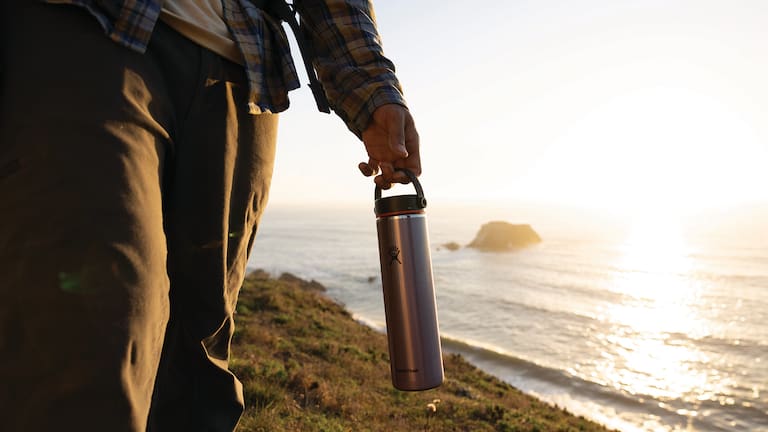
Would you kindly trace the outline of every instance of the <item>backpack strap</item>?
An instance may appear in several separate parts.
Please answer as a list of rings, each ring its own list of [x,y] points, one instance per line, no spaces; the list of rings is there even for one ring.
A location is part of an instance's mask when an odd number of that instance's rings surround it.
[[[319,81],[313,66],[313,61],[316,56],[314,49],[310,41],[296,17],[296,10],[284,0],[257,0],[252,2],[257,7],[261,8],[271,16],[287,23],[293,32],[296,39],[309,81],[309,86],[315,99],[318,110],[325,113],[330,113],[330,106],[326,96],[322,85]]]

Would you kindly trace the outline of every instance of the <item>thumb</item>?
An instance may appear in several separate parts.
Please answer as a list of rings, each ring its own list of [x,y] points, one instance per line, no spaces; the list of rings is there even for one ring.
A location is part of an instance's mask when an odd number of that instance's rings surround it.
[[[387,129],[390,149],[396,154],[403,159],[408,157],[408,153],[405,144],[405,116],[403,115],[402,108],[398,107],[399,108],[392,111],[388,118]]]

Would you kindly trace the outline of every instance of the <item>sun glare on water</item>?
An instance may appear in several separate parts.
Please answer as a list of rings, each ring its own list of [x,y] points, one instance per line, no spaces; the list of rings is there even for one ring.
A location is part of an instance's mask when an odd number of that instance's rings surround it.
[[[701,288],[688,277],[692,269],[691,249],[686,243],[678,224],[668,219],[646,215],[639,219],[621,247],[622,255],[616,265],[612,289],[626,297],[623,304],[610,307],[604,311],[605,320],[611,323],[610,330],[599,336],[604,351],[597,368],[606,385],[614,387],[630,394],[648,395],[660,400],[682,399],[691,405],[687,408],[677,408],[678,414],[691,418],[701,414],[696,411],[697,402],[711,397],[717,391],[716,384],[705,371],[696,366],[710,362],[706,354],[686,343],[686,338],[706,336],[708,330],[704,321],[697,316],[696,306],[700,300]]]

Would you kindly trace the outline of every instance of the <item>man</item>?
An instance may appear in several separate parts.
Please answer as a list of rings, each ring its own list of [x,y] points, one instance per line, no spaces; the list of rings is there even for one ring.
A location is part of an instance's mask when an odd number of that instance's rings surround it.
[[[268,2],[237,0],[60,0],[52,1],[10,0],[3,2],[0,133],[0,415],[3,431],[231,431],[243,410],[242,386],[227,368],[235,305],[259,219],[266,203],[272,171],[278,113],[288,107],[287,92],[298,85],[281,25],[265,11]],[[403,100],[392,63],[383,56],[371,6],[364,0],[295,0],[318,57],[314,62],[332,108],[363,141],[369,160],[358,167],[382,186],[408,181],[395,167],[420,173],[418,136]]]

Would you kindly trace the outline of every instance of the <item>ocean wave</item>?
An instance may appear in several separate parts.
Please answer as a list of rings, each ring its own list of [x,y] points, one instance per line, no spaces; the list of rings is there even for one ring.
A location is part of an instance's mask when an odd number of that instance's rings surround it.
[[[475,364],[501,378],[510,381],[532,380],[561,390],[568,389],[587,396],[591,399],[612,400],[626,406],[647,408],[642,399],[631,398],[621,394],[610,388],[578,377],[562,370],[541,365],[515,356],[499,348],[479,342],[443,337],[443,349],[447,352],[460,354]]]
[[[630,297],[626,293],[609,290],[600,285],[601,281],[608,280],[610,275],[602,274],[600,278],[571,278],[566,276],[568,273],[567,269],[560,271],[551,271],[547,274],[539,274],[523,269],[516,274],[514,279],[506,279],[506,283],[523,285],[527,288],[534,288],[538,290],[560,295],[564,294],[573,295],[577,295],[582,298],[593,300],[598,299],[605,301],[619,303]]]
[[[739,355],[748,358],[757,358],[764,357],[768,351],[768,344],[764,341],[757,341],[744,338],[736,340],[723,338],[715,336],[706,336],[699,339],[689,337],[685,335],[679,335],[694,342],[698,346],[706,349],[712,352],[718,352]],[[766,380],[768,380],[768,374],[766,374]]]
[[[352,316],[355,321],[381,333],[386,333],[386,323],[376,320],[370,319],[361,315],[353,313]]]
[[[760,425],[768,423],[768,414],[762,408],[726,395],[720,395],[712,400],[695,401],[693,402],[681,399],[670,399],[662,402],[650,395],[632,394],[576,376],[566,371],[541,365],[515,356],[497,347],[479,342],[448,337],[443,337],[443,348],[445,352],[459,354],[478,367],[527,392],[532,393],[546,401],[555,402],[563,399],[559,396],[564,394],[576,404],[580,400],[585,405],[592,405],[596,402],[601,405],[609,407],[616,412],[639,412],[646,416],[654,416],[660,419],[661,423],[671,428],[693,424],[696,430],[705,431],[763,431]],[[597,413],[592,413],[593,418],[602,417]]]
[[[669,332],[667,342],[672,343],[676,341],[682,341],[688,343],[694,343],[703,346],[707,346],[718,349],[726,348],[730,350],[761,350],[763,353],[768,352],[768,342],[753,340],[746,338],[740,338],[736,340],[729,338],[711,335],[706,335],[699,337],[692,336],[689,334],[677,332]]]
[[[594,314],[550,308],[542,304],[530,304],[506,298],[498,299],[494,301],[503,306],[504,311],[510,314],[517,314],[516,316],[540,315],[544,317],[548,320],[585,326],[585,327],[598,320]]]

